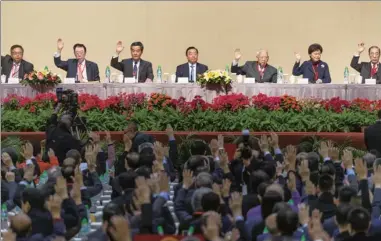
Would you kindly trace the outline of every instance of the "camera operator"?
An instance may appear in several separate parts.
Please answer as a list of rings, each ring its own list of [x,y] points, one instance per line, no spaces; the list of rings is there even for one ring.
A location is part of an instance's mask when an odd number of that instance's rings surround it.
[[[60,164],[60,166],[65,158],[67,152],[72,149],[81,150],[81,142],[72,135],[71,130],[73,119],[72,115],[64,113],[59,119],[58,114],[63,106],[61,102],[59,102],[56,107],[51,117],[47,122],[46,135],[46,150],[53,149],[57,157]]]

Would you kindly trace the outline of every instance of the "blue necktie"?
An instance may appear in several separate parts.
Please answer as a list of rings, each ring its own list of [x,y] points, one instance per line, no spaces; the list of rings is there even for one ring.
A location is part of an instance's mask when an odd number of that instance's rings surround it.
[[[194,72],[194,66],[192,63],[191,68],[190,81],[190,82],[194,82],[193,74]]]
[[[134,76],[136,80],[137,76],[137,62],[134,62],[133,72],[133,76]]]

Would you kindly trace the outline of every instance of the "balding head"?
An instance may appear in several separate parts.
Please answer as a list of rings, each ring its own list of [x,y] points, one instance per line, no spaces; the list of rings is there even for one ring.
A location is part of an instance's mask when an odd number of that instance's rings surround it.
[[[28,236],[31,230],[31,226],[32,222],[28,215],[27,215],[24,213],[20,213],[11,218],[10,223],[10,228],[11,228],[13,232],[17,234],[17,238],[26,237]]]
[[[262,66],[265,66],[267,63],[269,59],[269,55],[267,50],[263,49],[260,49],[257,53],[257,59],[258,63]]]

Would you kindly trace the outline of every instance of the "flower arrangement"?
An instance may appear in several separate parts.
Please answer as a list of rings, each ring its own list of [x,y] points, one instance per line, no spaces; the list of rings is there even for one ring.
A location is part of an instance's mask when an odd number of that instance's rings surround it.
[[[381,100],[356,99],[351,101],[335,98],[324,100],[313,98],[297,99],[293,96],[286,95],[277,97],[260,94],[250,97],[241,94],[228,94],[215,97],[212,102],[207,102],[200,96],[196,96],[191,100],[181,97],[177,99],[161,93],[154,93],[147,95],[141,93],[121,94],[102,99],[98,96],[84,93],[78,96],[80,110],[80,114],[87,118],[88,127],[92,130],[123,130],[129,120],[139,122],[142,130],[164,130],[167,124],[171,124],[176,130],[221,131],[239,131],[246,128],[256,131],[291,131],[360,132],[362,127],[372,124],[377,120],[376,112],[381,109]],[[15,95],[9,95],[3,99],[2,126],[4,131],[45,131],[46,121],[51,115],[56,99],[55,93],[44,93],[32,98]]]
[[[228,72],[223,70],[210,70],[200,75],[199,75],[197,79],[197,83],[202,84],[200,85],[213,84],[227,85],[231,84],[232,80],[232,78],[230,77]]]
[[[38,87],[36,88],[46,87],[54,87],[60,83],[61,83],[61,79],[57,74],[53,73],[46,67],[45,66],[44,70],[38,71],[35,70],[29,74],[26,75],[24,79],[20,82],[24,85],[28,85],[32,87]]]

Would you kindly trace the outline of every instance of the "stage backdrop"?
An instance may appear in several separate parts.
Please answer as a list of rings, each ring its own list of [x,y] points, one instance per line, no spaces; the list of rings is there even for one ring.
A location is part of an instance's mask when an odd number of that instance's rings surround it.
[[[255,59],[256,51],[260,48],[269,49],[271,65],[284,67],[285,73],[290,73],[295,59],[294,52],[299,50],[304,60],[308,58],[307,51],[309,44],[316,42],[321,43],[324,49],[323,58],[329,65],[332,77],[335,83],[342,83],[344,68],[348,66],[359,41],[365,41],[367,48],[371,45],[381,45],[381,32],[377,26],[381,19],[381,2],[352,1],[328,2],[288,2],[190,1],[107,2],[80,2],[76,1],[60,2],[1,2],[1,54],[9,53],[9,47],[16,43],[25,46],[25,58],[33,63],[36,68],[42,68],[46,65],[61,74],[53,63],[53,54],[56,50],[56,40],[61,37],[66,44],[62,54],[63,59],[73,57],[72,46],[76,43],[86,44],[88,51],[87,58],[98,63],[102,79],[105,70],[115,49],[115,45],[118,40],[124,41],[125,49],[120,57],[129,58],[129,44],[134,41],[142,41],[146,47],[143,58],[152,62],[155,69],[161,64],[164,72],[173,73],[177,65],[185,62],[185,49],[189,46],[196,46],[199,50],[199,62],[206,64],[212,69],[223,68],[232,61],[235,49],[240,48],[243,55],[242,62]],[[365,52],[361,59],[367,61],[368,57]]]

